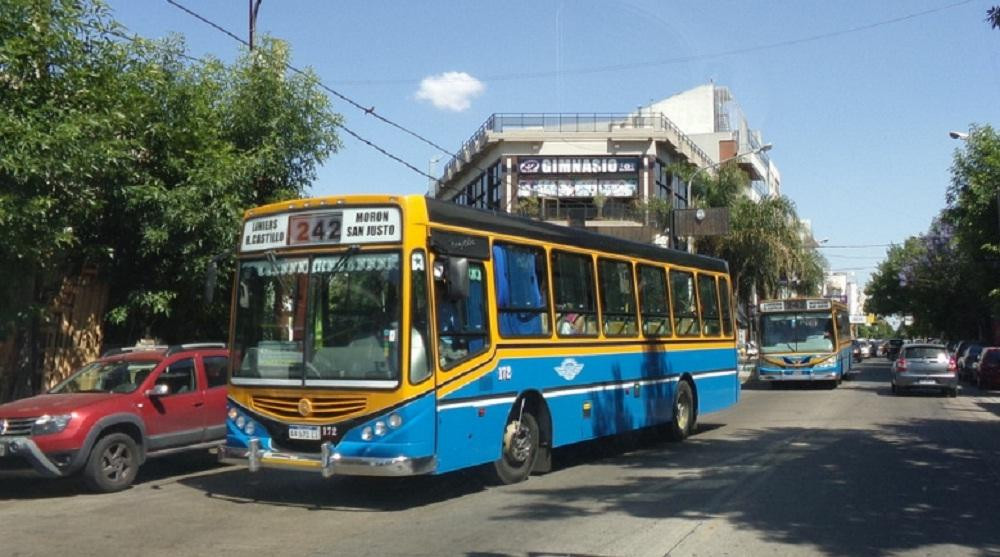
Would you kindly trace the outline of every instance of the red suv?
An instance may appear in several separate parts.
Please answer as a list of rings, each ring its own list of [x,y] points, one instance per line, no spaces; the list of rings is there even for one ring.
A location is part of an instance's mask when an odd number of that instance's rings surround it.
[[[216,446],[225,438],[226,386],[229,353],[223,344],[187,344],[168,347],[129,348],[112,351],[82,368],[44,394],[0,405],[0,468],[13,468],[27,464],[46,477],[62,477],[80,474],[88,488],[106,493],[129,487],[146,458],[193,449],[205,449]]]

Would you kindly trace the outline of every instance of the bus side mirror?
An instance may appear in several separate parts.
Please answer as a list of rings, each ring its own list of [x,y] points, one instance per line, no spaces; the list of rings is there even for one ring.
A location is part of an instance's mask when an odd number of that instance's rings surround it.
[[[445,297],[450,301],[457,301],[467,298],[469,293],[469,267],[467,258],[461,258],[449,257],[440,259],[435,264],[435,270],[434,274],[435,280],[444,282],[444,289]]]

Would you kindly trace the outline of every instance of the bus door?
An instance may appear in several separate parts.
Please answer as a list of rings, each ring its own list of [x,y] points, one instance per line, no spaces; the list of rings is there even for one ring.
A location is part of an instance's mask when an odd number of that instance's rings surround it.
[[[490,406],[490,391],[483,391],[485,383],[477,380],[489,362],[491,351],[488,275],[489,245],[486,237],[433,230],[431,235],[433,284],[435,381],[438,393],[438,471],[442,472],[496,459],[499,455],[499,434],[502,430],[509,404]]]

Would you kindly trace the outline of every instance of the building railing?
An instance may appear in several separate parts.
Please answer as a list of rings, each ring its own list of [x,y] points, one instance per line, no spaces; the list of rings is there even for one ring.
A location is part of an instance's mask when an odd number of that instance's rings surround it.
[[[670,131],[677,135],[680,142],[704,160],[691,162],[700,165],[705,161],[712,161],[711,157],[692,140],[675,124],[662,113],[495,113],[490,116],[462,146],[444,168],[443,176],[447,177],[450,172],[457,171],[460,159],[469,162],[474,154],[484,147],[487,133],[492,132],[498,133],[520,130],[548,133],[575,133],[612,132],[617,130],[644,129],[656,131]]]

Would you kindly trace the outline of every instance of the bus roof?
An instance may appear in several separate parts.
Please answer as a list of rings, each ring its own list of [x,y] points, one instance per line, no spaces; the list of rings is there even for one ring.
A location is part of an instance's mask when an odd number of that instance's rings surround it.
[[[725,260],[618,238],[589,231],[585,229],[557,225],[499,212],[473,208],[434,199],[427,199],[428,216],[431,222],[517,236],[554,243],[601,251],[611,254],[620,254],[720,272],[728,272],[728,265]]]
[[[360,194],[289,200],[253,208],[245,212],[244,219],[270,214],[326,207],[333,208],[340,204],[398,204],[405,207],[425,202],[430,222],[522,237],[530,239],[600,251],[612,254],[619,254],[719,272],[728,272],[728,264],[725,260],[613,237],[578,228],[574,228],[538,221],[501,212],[468,207],[419,195]]]

